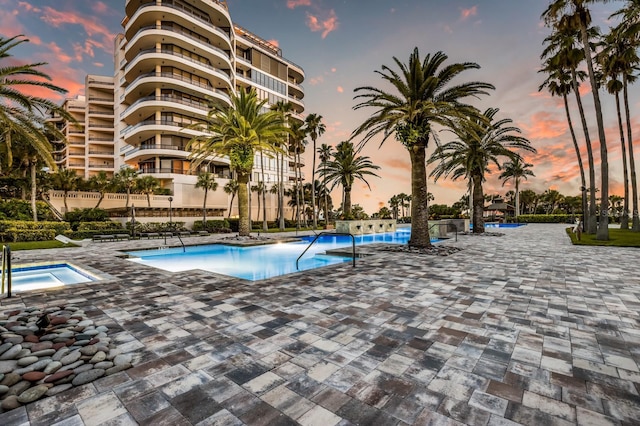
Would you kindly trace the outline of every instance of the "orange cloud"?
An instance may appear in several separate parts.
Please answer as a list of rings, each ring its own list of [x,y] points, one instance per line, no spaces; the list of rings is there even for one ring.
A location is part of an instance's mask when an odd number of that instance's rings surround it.
[[[313,77],[309,79],[309,84],[312,85],[316,85],[321,83],[324,81],[324,77],[323,76],[319,76],[317,77]]]
[[[277,48],[281,47],[280,46],[279,41],[274,39],[270,39],[272,40],[267,40],[268,43],[276,47]]]
[[[307,13],[307,26],[314,32],[322,31],[321,38],[325,39],[327,35],[338,28],[338,20],[336,14],[332,8],[329,12],[327,17],[323,20],[315,16],[310,13]]]
[[[0,35],[7,37],[12,37],[19,34],[26,34],[25,28],[17,21],[16,17],[18,14],[18,10],[9,11],[0,9],[0,21],[2,24],[0,27]]]
[[[460,18],[461,20],[465,20],[472,16],[475,16],[477,13],[477,6],[473,6],[472,8],[466,9],[462,8],[461,11]]]
[[[287,7],[290,9],[295,9],[296,7],[303,6],[311,6],[311,0],[287,0]]]
[[[339,86],[337,88],[337,92],[339,93],[343,93],[344,91],[343,87]]]
[[[522,125],[523,132],[527,138],[531,140],[536,139],[550,139],[561,136],[566,132],[568,126],[565,119],[558,117],[558,114],[547,112],[538,112],[532,115],[530,125]]]
[[[391,159],[386,159],[382,160],[382,164],[386,167],[395,168],[405,170],[409,170],[411,169],[411,165],[410,161],[396,158],[389,158]]]
[[[55,42],[51,42],[47,44],[47,45],[57,60],[66,64],[71,62],[73,58],[65,53],[62,48],[60,48]]]

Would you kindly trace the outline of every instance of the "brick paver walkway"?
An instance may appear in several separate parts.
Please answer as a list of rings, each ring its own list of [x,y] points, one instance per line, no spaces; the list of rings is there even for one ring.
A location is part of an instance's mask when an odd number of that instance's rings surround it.
[[[14,264],[35,260],[66,259],[101,270],[116,278],[104,284],[70,286],[64,290],[28,293],[21,298],[0,301],[1,311],[26,306],[79,305],[98,324],[107,325],[122,350],[134,353],[134,368],[0,415],[1,425],[86,425],[109,424],[187,425],[445,425],[456,424],[489,425],[640,425],[640,266],[637,249],[571,246],[562,225],[530,225],[517,229],[501,229],[502,237],[461,236],[458,242],[444,242],[464,249],[448,258],[388,252],[358,260],[356,269],[347,264],[256,282],[249,282],[198,271],[174,274],[152,269],[116,257],[116,248],[130,247],[133,243],[97,243],[85,248],[15,253]]]

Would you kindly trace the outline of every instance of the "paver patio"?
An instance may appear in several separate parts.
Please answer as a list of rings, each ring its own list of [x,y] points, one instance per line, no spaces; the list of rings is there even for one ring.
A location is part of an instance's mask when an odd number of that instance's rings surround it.
[[[68,260],[106,272],[118,279],[92,285],[78,285],[55,291],[35,292],[0,302],[0,311],[27,306],[79,305],[97,325],[106,325],[120,348],[134,354],[133,368],[0,415],[1,425],[79,425],[118,424],[173,425],[450,425],[461,424],[484,425],[640,425],[640,264],[637,249],[571,246],[562,225],[530,225],[517,229],[500,229],[502,237],[459,236],[459,240],[442,243],[464,248],[452,256],[442,257],[385,252],[358,260],[355,270],[348,263],[253,283],[200,271],[169,273],[117,258],[117,250],[156,242],[95,243],[87,247],[14,253],[14,264],[42,260]]]

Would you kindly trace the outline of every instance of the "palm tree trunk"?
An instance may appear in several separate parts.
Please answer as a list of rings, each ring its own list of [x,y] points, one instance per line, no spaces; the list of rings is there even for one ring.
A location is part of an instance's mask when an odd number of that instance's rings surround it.
[[[427,185],[426,162],[426,147],[422,145],[415,145],[409,149],[411,164],[411,177],[412,197],[413,201],[412,206],[412,222],[410,239],[408,245],[412,247],[429,247],[432,245],[430,241],[427,205]]]
[[[68,191],[64,190],[63,195],[64,209],[65,207],[65,214],[69,211],[68,207],[67,200]]]
[[[583,213],[583,220],[582,218],[583,228],[587,227],[588,215],[587,208],[586,185],[586,181],[583,163],[580,151],[574,129],[572,123],[569,107],[567,94],[563,92],[563,97],[566,115],[569,128],[577,158],[580,172],[581,180],[581,194]]]
[[[126,190],[126,203],[125,208],[129,209],[130,194],[130,190],[128,187]]]
[[[209,188],[205,187],[205,191],[203,205],[203,230],[207,231],[205,230],[207,229],[206,222],[206,209],[207,201],[208,189]]]
[[[518,221],[518,217],[520,214],[519,192],[519,179],[516,175],[515,182],[515,218],[516,224]]]
[[[151,207],[150,202],[150,193],[148,193],[146,194],[147,198],[148,205],[149,209]]]
[[[315,198],[315,177],[316,155],[316,140],[317,139],[313,138],[313,146],[312,157],[313,155],[312,164],[312,168],[311,191],[311,200],[313,219],[313,230],[317,229],[317,219]]]
[[[603,122],[601,102],[599,96],[598,85],[594,73],[590,46],[587,33],[586,20],[583,14],[587,11],[581,11],[580,28],[584,52],[588,70],[594,103],[600,147],[601,201],[599,223],[596,236],[597,240],[609,240],[608,219],[609,172],[608,163],[608,155],[605,131]]]
[[[230,218],[231,213],[234,199],[235,197],[235,192],[234,192],[230,195],[232,195],[230,203],[230,205],[228,213],[228,218]]]
[[[298,192],[297,201],[297,225],[299,229],[301,225],[301,209],[304,205],[304,198],[302,180],[302,175],[301,166],[300,162],[301,160],[299,149],[297,152],[297,160],[298,178],[296,183],[296,187]]]
[[[616,106],[620,137],[623,167],[624,191],[623,210],[621,218],[620,227],[622,229],[629,230],[629,205],[628,201],[629,197],[629,182],[627,162],[626,148],[620,103],[619,92],[615,92]]]
[[[479,234],[484,233],[484,220],[483,216],[484,208],[484,198],[482,184],[482,178],[479,176],[472,176],[473,184],[473,234]]]
[[[238,173],[238,198],[239,220],[239,236],[250,236],[249,200],[248,189],[249,175],[245,173]]]
[[[349,217],[351,213],[351,187],[345,187],[344,190],[344,212],[345,218]]]
[[[104,192],[100,192],[100,195],[99,200],[94,209],[98,209],[105,196]]]
[[[628,95],[628,84],[627,75],[623,73],[623,99],[625,110],[627,133],[627,141],[629,148],[629,163],[631,178],[632,200],[632,231],[636,232],[640,232],[640,218],[638,210],[638,193],[636,173],[634,154],[632,131],[629,108]]]
[[[36,166],[36,161],[32,161],[30,165],[31,177],[31,203],[33,215],[33,221],[36,222],[38,221],[37,213],[36,194],[36,171],[37,173]]]
[[[325,229],[328,229],[329,222],[328,211],[328,190],[326,184],[326,163],[325,161],[324,168],[323,184],[324,192],[324,211]]]
[[[595,169],[592,146],[583,107],[578,88],[576,73],[575,69],[571,69],[573,91],[576,98],[586,143],[589,169],[589,200],[588,215],[586,225],[586,233],[595,234],[597,230],[596,215],[597,215],[596,208],[595,179]]]
[[[262,198],[263,220],[263,231],[266,232],[268,231],[268,225],[266,215],[266,185],[264,175],[264,159],[262,151],[260,152],[261,162],[261,172],[263,188],[262,189]]]

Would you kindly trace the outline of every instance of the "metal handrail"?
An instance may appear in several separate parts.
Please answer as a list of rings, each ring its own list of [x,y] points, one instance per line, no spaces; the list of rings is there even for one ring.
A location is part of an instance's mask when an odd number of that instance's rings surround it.
[[[458,239],[458,230],[456,225],[452,223],[447,223],[443,225],[446,225],[447,227],[447,233],[450,232],[449,229],[452,225],[454,228],[455,236],[455,240],[457,243]],[[435,226],[440,226],[444,224],[436,223],[429,226],[429,233],[431,236],[431,229]]]
[[[356,253],[355,248],[355,238],[353,234],[349,233],[327,232],[322,232],[318,234],[305,249],[302,253],[296,260],[296,269],[299,270],[299,261],[302,257],[315,242],[321,237],[325,235],[332,235],[334,236],[339,235],[346,236],[350,236],[352,240],[352,263],[354,268],[355,266]]]
[[[12,297],[11,291],[12,285],[12,277],[11,254],[11,250],[9,246],[2,245],[2,252],[1,291],[2,295],[4,293],[5,285],[5,279],[7,283],[7,297],[10,298]]]

